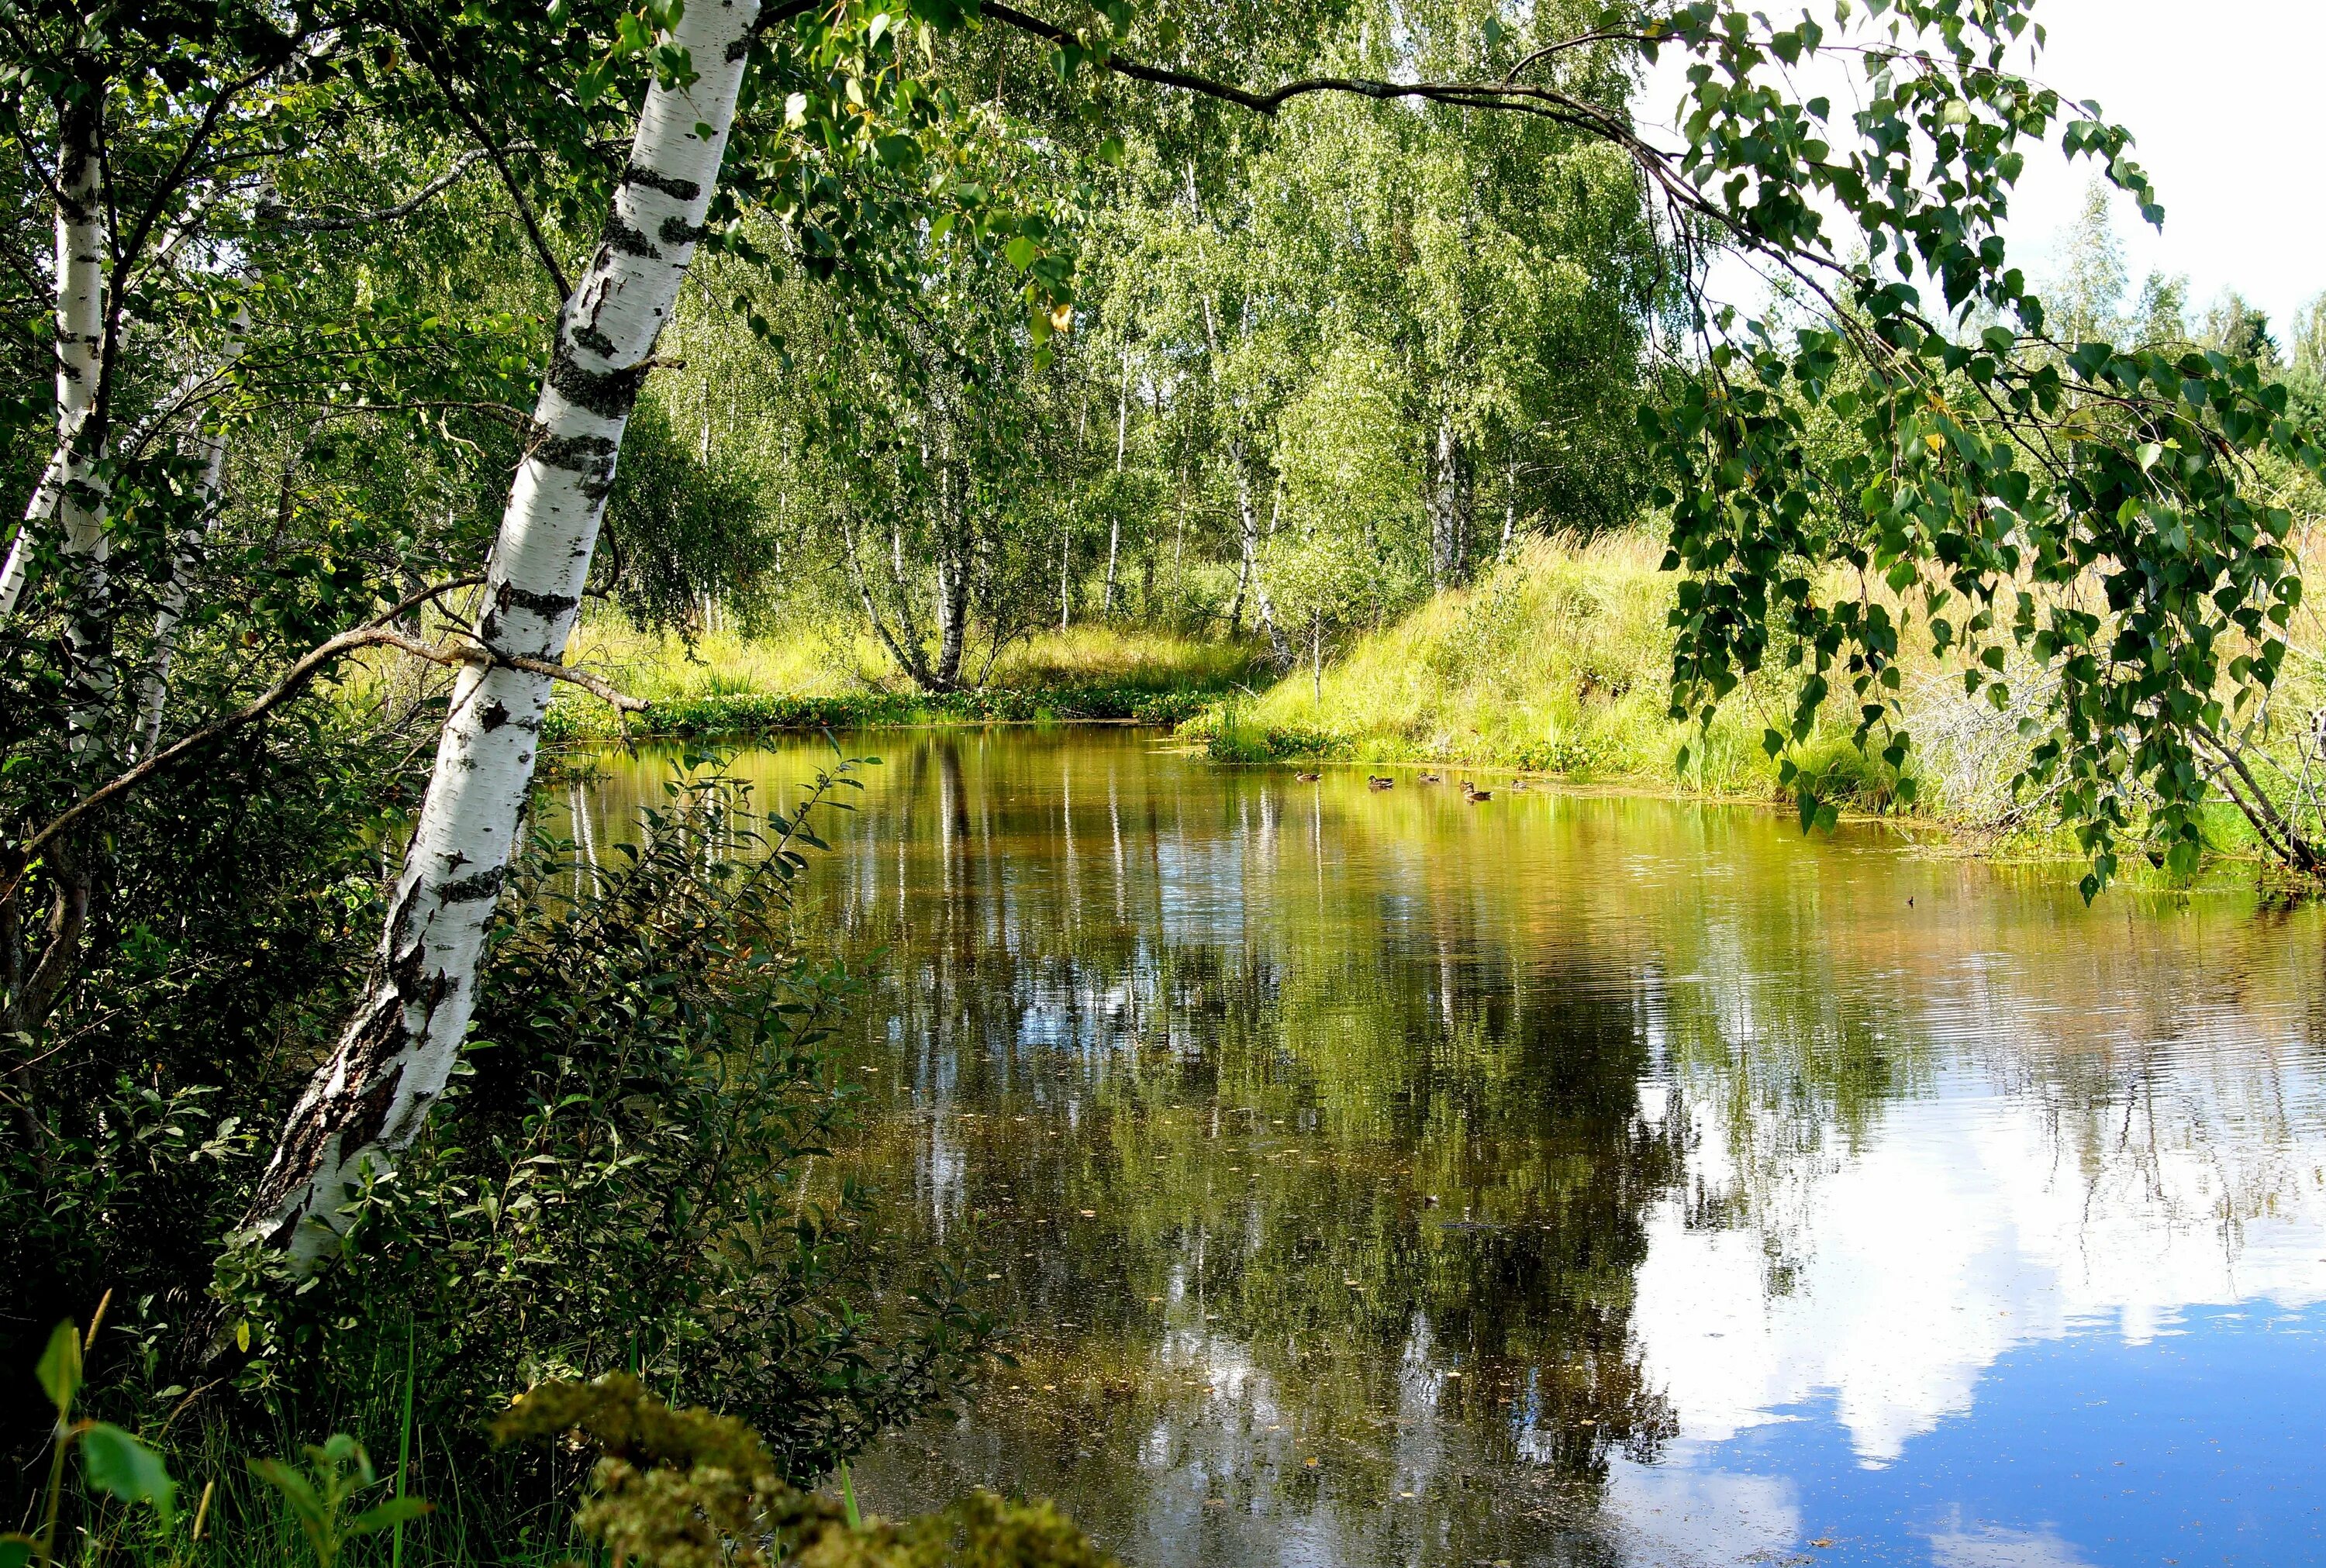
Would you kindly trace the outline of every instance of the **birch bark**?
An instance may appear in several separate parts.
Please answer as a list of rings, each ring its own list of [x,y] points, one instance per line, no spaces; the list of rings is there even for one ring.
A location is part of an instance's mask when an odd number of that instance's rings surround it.
[[[1122,379],[1118,408],[1118,435],[1114,470],[1117,480],[1109,532],[1109,542],[1101,608],[1102,619],[1113,617],[1121,527],[1121,510],[1124,503],[1120,480],[1124,469],[1129,394],[1131,371],[1131,356],[1126,348],[1123,358]]]
[[[178,630],[188,605],[188,583],[217,521],[228,441],[222,431],[196,436],[205,463],[198,491],[199,513],[197,523],[181,535],[172,553],[169,577],[163,588],[155,613],[152,643],[139,683],[137,734],[132,756],[149,756],[159,742]],[[237,307],[223,350],[219,375],[231,370],[245,353],[250,325],[247,305]]]
[[[317,1070],[289,1118],[246,1221],[247,1231],[309,1269],[336,1250],[347,1195],[417,1137],[449,1077],[471,1016],[479,958],[530,785],[551,680],[502,662],[511,657],[561,662],[580,601],[627,422],[700,237],[733,117],[758,0],[700,0],[686,7],[669,38],[687,51],[698,78],[683,88],[657,80],[649,91],[598,249],[560,318],[549,371],[537,400],[533,435],[507,503],[486,585],[478,657],[458,678],[422,813],[388,913],[377,964],[334,1053]]]
[[[63,527],[60,542],[70,581],[70,610],[65,630],[69,665],[65,693],[70,748],[93,763],[104,757],[109,704],[114,691],[106,489],[99,464],[105,436],[98,401],[106,328],[106,278],[109,247],[102,232],[101,88],[93,85],[62,116],[56,226],[57,446],[63,469],[54,506]]]
[[[47,521],[53,513],[64,481],[68,453],[60,447],[51,457],[26,507],[4,566],[0,564],[0,619],[14,614],[29,569],[32,539],[37,525]]]

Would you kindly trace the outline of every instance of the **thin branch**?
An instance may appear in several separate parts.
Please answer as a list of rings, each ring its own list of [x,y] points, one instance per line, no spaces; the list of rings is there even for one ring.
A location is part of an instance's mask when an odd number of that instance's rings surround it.
[[[488,131],[461,99],[453,83],[435,62],[432,51],[415,47],[414,52],[438,87],[452,113],[477,140],[515,203],[521,221],[537,256],[556,286],[561,307],[572,297],[572,287],[543,232],[535,212],[507,162],[505,153],[493,140]]]
[[[485,580],[472,577],[442,584],[410,597],[369,624],[335,636],[301,657],[274,685],[246,707],[187,735],[144,762],[127,769],[60,813],[14,851],[16,869],[0,890],[0,903],[13,899],[43,849],[76,822],[98,807],[130,792],[201,749],[252,724],[301,693],[320,674],[344,655],[372,646],[391,646],[433,663],[452,667],[475,663],[496,663],[571,683],[626,713],[646,710],[647,701],[621,692],[598,675],[541,660],[501,654],[472,641],[463,645],[432,644],[393,628],[389,622],[440,595]]]
[[[306,234],[342,232],[405,218],[459,181],[479,163],[498,155],[490,147],[481,147],[461,155],[448,171],[424,184],[408,199],[373,211],[299,217],[279,212],[266,215],[271,222],[286,232]],[[520,144],[499,149],[498,155],[517,155],[542,152],[538,145]]]

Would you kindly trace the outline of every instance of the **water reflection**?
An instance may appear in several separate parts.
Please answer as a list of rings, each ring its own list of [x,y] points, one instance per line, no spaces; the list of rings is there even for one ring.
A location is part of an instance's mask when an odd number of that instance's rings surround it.
[[[846,951],[883,954],[852,1050],[882,1109],[852,1157],[889,1190],[898,1248],[972,1257],[1027,1331],[1019,1360],[970,1416],[900,1434],[859,1471],[862,1489],[893,1509],[972,1481],[1058,1497],[1126,1558],[1150,1563],[1727,1563],[1806,1551],[1875,1562],[2154,1562],[2122,1489],[1980,1479],[2014,1440],[1991,1424],[2048,1375],[2042,1452],[2066,1452],[2105,1431],[2136,1451],[2216,1440],[2308,1375],[2311,1312],[2326,1295],[2318,918],[2230,892],[2081,905],[2052,876],[1912,855],[1869,833],[1810,845],[1759,812],[1507,793],[1475,808],[1445,789],[1212,769],[1125,732],[980,731],[877,737],[889,756],[816,879],[819,922]],[[2259,1345],[2193,1386],[2184,1432],[2124,1423],[2123,1396],[2158,1381],[2144,1353],[2190,1338]],[[2243,1561],[2294,1561],[2320,1500],[2303,1473],[2244,1508]],[[629,764],[574,801],[594,844],[619,840],[656,774]],[[2169,1464],[2150,1487],[2161,1518],[2201,1519],[2238,1477]],[[777,804],[816,765],[805,747],[741,761]],[[2112,1346],[2061,1371],[2030,1347]],[[2315,1454],[2318,1402],[2294,1429]]]

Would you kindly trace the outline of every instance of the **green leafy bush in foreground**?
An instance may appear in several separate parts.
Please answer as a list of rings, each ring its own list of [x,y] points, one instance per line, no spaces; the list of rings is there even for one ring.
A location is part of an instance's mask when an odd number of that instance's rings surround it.
[[[608,1548],[616,1563],[635,1561],[646,1568],[765,1568],[773,1561],[809,1568],[1105,1568],[1109,1562],[1065,1517],[1047,1504],[1012,1503],[976,1491],[938,1513],[898,1523],[857,1519],[851,1494],[843,1503],[799,1490],[786,1482],[759,1434],[743,1422],[701,1409],[671,1409],[629,1376],[617,1374],[586,1384],[559,1381],[531,1390],[495,1424],[502,1442],[581,1437],[600,1452],[576,1526]]]
[[[55,1323],[57,1289],[118,1283],[107,1326],[93,1341],[88,1415],[145,1442],[194,1484],[217,1483],[208,1519],[214,1537],[273,1543],[256,1560],[305,1550],[243,1454],[294,1452],[306,1435],[335,1432],[389,1452],[411,1438],[413,1486],[443,1503],[417,1541],[432,1563],[522,1555],[557,1525],[584,1463],[570,1452],[493,1449],[484,1430],[513,1388],[624,1369],[724,1407],[771,1433],[773,1463],[793,1483],[810,1483],[892,1425],[951,1397],[978,1372],[996,1328],[941,1259],[898,1274],[866,1220],[870,1199],[817,1159],[853,1116],[852,1092],[833,1072],[825,1036],[859,988],[853,973],[806,959],[791,924],[789,882],[821,843],[814,825],[852,783],[842,768],[790,818],[758,816],[742,784],[702,768],[678,777],[637,842],[591,866],[563,842],[537,839],[505,895],[472,1037],[434,1130],[352,1203],[341,1266],[302,1284],[240,1252],[219,1260],[305,1066],[327,1045],[345,966],[360,966],[369,938],[343,914],[324,960],[271,925],[235,942],[188,923],[160,999],[144,1007],[100,970],[58,1023],[90,1037],[124,1030],[117,1072],[94,1070],[0,1128],[0,1251],[25,1264],[0,1284],[6,1317]],[[55,1420],[13,1408],[8,1517],[39,1517]],[[249,1362],[223,1385],[187,1342],[215,1284],[228,1293],[228,1331]],[[171,998],[236,994],[251,988],[274,1005],[181,1014]],[[21,1368],[40,1351],[37,1340],[9,1356]]]

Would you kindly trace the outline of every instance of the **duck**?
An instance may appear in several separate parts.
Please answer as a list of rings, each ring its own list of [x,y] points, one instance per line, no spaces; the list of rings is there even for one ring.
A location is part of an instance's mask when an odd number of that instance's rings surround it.
[[[1321,778],[1321,774],[1317,772],[1297,772],[1295,775],[1298,782],[1311,783],[1318,782]]]
[[[1527,779],[1522,778],[1510,780],[1506,787],[1512,791],[1523,791],[1529,787]]]
[[[1429,772],[1424,772],[1418,775],[1418,782],[1431,784],[1441,784],[1443,780],[1440,775]]]
[[[1461,786],[1465,800],[1472,803],[1475,803],[1491,800],[1493,792],[1489,790],[1480,790],[1465,779]]]
[[[1367,780],[1368,787],[1374,791],[1384,791],[1393,787],[1394,780],[1385,776],[1369,775]]]

